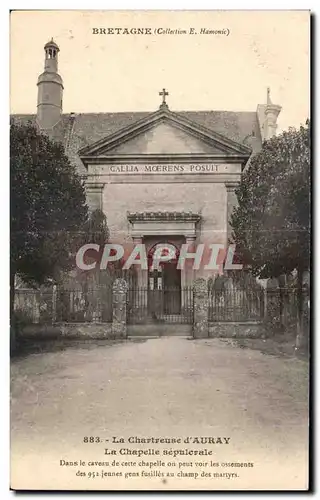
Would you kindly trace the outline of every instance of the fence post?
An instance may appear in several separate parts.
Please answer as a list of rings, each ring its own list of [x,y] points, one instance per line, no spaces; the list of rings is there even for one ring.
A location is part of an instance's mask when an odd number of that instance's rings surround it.
[[[278,284],[278,279],[269,279],[267,284],[266,295],[266,314],[265,321],[269,329],[274,333],[279,329],[281,324],[280,295],[280,290]]]
[[[54,284],[53,286],[52,293],[52,321],[53,325],[56,321],[57,317],[57,285]]]
[[[194,338],[206,338],[209,336],[208,315],[208,307],[209,303],[208,296],[208,289],[206,280],[202,278],[197,278],[194,283],[194,315],[193,334]]]
[[[101,286],[96,286],[95,291],[96,289],[96,298],[95,307],[93,313],[94,321],[99,322],[103,321],[102,320],[102,310],[101,291]],[[94,292],[93,290],[93,294],[94,296]]]
[[[119,278],[114,281],[113,286],[113,310],[112,333],[113,338],[126,338],[127,334],[126,329],[126,304],[127,284],[125,280],[121,278]]]
[[[310,296],[308,288],[304,288],[302,292],[302,326],[304,334],[305,347],[309,347],[309,342],[310,320]]]
[[[40,292],[41,291],[37,290],[34,295],[34,307],[35,305],[34,314],[34,322],[36,323],[40,323]]]

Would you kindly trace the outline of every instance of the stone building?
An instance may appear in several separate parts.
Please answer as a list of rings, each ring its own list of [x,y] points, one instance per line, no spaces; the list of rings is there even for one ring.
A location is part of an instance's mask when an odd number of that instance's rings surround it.
[[[169,93],[164,89],[159,94],[159,108],[148,112],[127,112],[111,113],[106,110],[100,113],[76,113],[62,114],[64,83],[58,72],[59,46],[52,40],[45,45],[44,71],[38,78],[38,94],[37,113],[33,115],[14,115],[20,121],[32,120],[44,132],[64,144],[66,153],[85,180],[88,204],[91,210],[100,208],[106,213],[110,234],[110,241],[123,242],[132,245],[144,242],[148,252],[151,256],[156,244],[169,242],[175,246],[178,254],[183,242],[192,245],[201,243],[226,245],[230,236],[229,216],[236,201],[235,189],[252,155],[260,149],[263,141],[275,134],[281,107],[271,103],[269,89],[266,104],[259,104],[255,111],[176,111],[171,109]],[[191,283],[195,277],[195,271],[190,270],[180,271],[169,263],[155,275],[148,271],[141,271],[139,275],[140,284],[156,288],[168,286],[182,286]],[[196,274],[201,275],[201,269]]]

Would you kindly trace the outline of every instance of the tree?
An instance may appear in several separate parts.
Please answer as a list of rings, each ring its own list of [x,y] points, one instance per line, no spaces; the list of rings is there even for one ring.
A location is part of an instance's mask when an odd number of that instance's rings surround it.
[[[35,126],[30,123],[26,125],[17,124],[13,121],[10,127],[11,211],[11,253],[10,258],[11,314],[13,313],[14,295],[14,282],[16,273],[26,282],[33,285],[46,283],[48,279],[57,279],[61,271],[70,269],[74,261],[73,254],[81,231],[87,219],[87,210],[84,187],[80,178],[66,156],[62,145],[53,141],[45,135],[41,134]]]
[[[108,242],[109,238],[109,230],[107,224],[107,219],[105,214],[99,209],[95,209],[90,215],[85,224],[84,229],[84,238],[86,243],[93,243],[97,244],[101,246]]]
[[[298,324],[301,329],[302,295],[302,278],[303,272],[310,269],[310,125],[308,120],[305,126],[301,126],[298,130],[293,128],[264,142],[262,150],[252,158],[250,165],[243,175],[237,193],[239,206],[234,210],[231,219],[231,224],[233,228],[233,238],[237,246],[237,250],[244,263],[250,265],[253,273],[261,278],[278,277],[283,274],[288,274],[295,270],[298,277]],[[298,336],[302,334],[299,330]]]
[[[101,209],[94,209],[89,215],[84,225],[78,241],[76,250],[80,249],[80,247],[86,244],[95,244],[99,246],[99,251],[88,249],[84,258],[85,263],[88,264],[94,262],[100,264],[104,249],[104,245],[109,241],[109,230],[106,216]],[[86,271],[82,274],[87,277],[96,274],[99,267],[97,264],[97,268],[90,273]],[[100,278],[98,276],[98,283]]]

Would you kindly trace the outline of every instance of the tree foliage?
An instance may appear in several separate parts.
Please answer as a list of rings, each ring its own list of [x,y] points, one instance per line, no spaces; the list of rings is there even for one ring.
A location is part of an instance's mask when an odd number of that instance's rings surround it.
[[[106,216],[101,209],[96,209],[91,212],[83,227],[83,229],[77,245],[76,252],[82,245],[89,244],[95,244],[99,246],[98,252],[92,249],[87,249],[84,259],[85,263],[88,264],[93,262],[97,262],[97,267],[95,271],[92,271],[92,274],[95,274],[99,268],[104,249],[104,245],[109,241],[109,231]],[[87,270],[84,274],[88,274]]]
[[[309,268],[310,238],[310,126],[308,120],[305,126],[301,126],[298,130],[293,128],[264,142],[262,150],[252,158],[251,164],[244,173],[237,192],[239,206],[234,211],[231,218],[231,222],[233,229],[233,238],[237,246],[237,250],[244,263],[250,265],[254,274],[262,278],[275,277],[297,270],[301,273]]]
[[[101,246],[108,242],[109,238],[109,230],[107,224],[107,219],[105,215],[101,209],[96,209],[91,213],[84,226],[84,243],[93,243],[97,244]]]
[[[79,235],[87,219],[87,210],[84,187],[80,178],[64,153],[63,146],[40,133],[36,127],[30,123],[26,125],[21,125],[13,122],[10,127],[11,206],[11,275],[19,274],[25,282],[32,284],[41,284],[46,282],[49,278],[56,279],[60,271],[69,269],[73,261],[72,257]]]

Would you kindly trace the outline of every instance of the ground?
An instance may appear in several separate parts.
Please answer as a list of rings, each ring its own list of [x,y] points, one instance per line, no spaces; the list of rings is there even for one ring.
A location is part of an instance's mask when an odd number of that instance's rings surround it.
[[[85,343],[72,342],[66,349],[56,348],[12,359],[11,365],[12,389],[11,419],[12,431],[11,437],[12,486],[20,488],[127,488],[186,488],[201,489],[240,488],[303,489],[307,487],[308,403],[308,367],[306,361],[292,357],[279,357],[217,339],[192,340],[182,337],[166,337],[117,343],[104,341]],[[200,466],[205,470],[217,471],[207,460],[219,463],[219,472],[235,472],[238,476],[210,479],[183,475],[195,470],[190,457],[180,457],[172,461],[174,474],[170,479],[150,478],[140,483],[137,478],[88,479],[88,469],[79,467],[79,460],[105,461],[115,459],[104,454],[105,448],[119,452],[119,446],[128,447],[127,440],[128,436],[149,437],[185,437],[205,436],[230,438],[229,444],[178,445],[178,449],[213,449],[213,456],[200,457],[208,463]],[[221,463],[253,463],[246,467],[222,469]],[[84,437],[100,437],[105,443],[84,443]],[[125,444],[112,444],[112,436],[125,438]],[[130,445],[129,448],[152,448],[157,449],[158,445]],[[60,460],[78,462],[77,466],[61,465]],[[161,465],[155,465],[146,470],[162,472]],[[75,476],[82,470],[86,470],[87,477]]]

